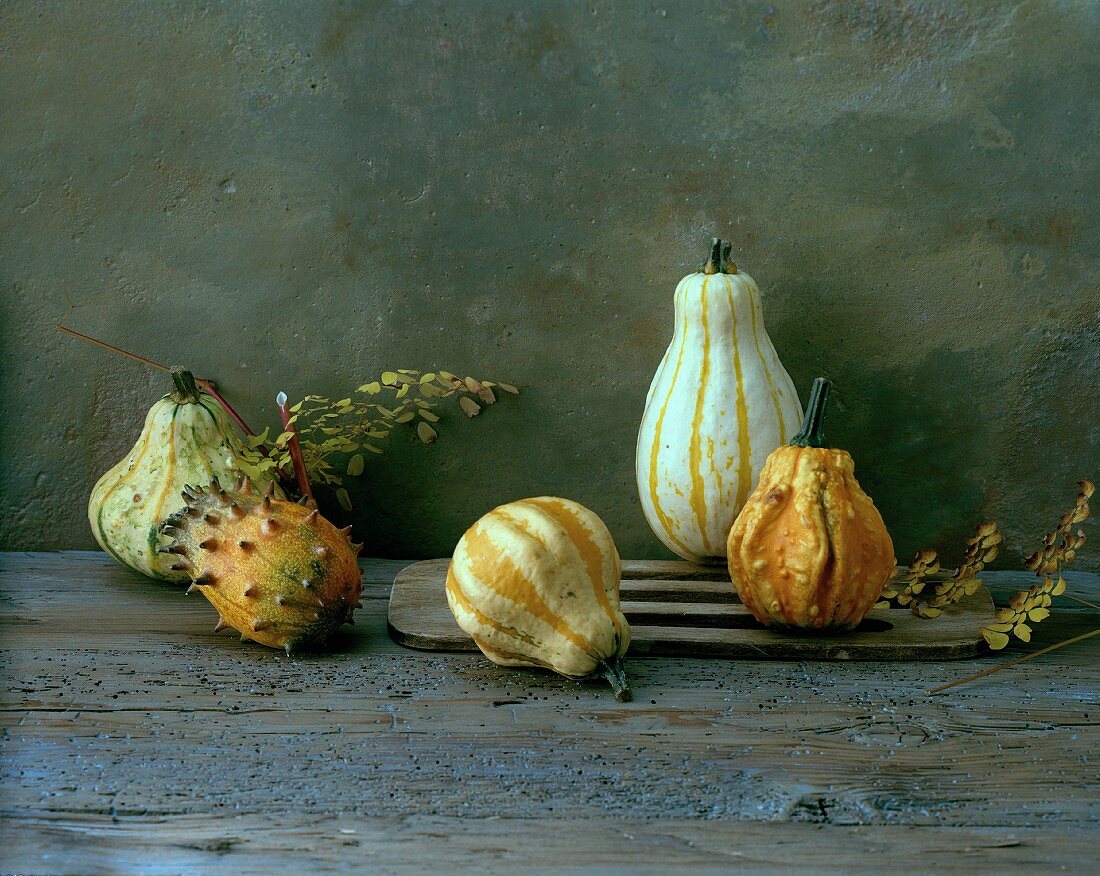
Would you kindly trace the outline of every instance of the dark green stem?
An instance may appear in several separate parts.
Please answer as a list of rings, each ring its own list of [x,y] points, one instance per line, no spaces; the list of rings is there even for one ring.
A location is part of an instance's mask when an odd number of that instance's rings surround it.
[[[722,241],[719,237],[712,238],[710,254],[703,268],[703,273],[710,275],[717,273],[737,273],[736,265],[728,261],[732,246],[731,243]]]
[[[629,702],[633,698],[629,683],[626,677],[621,658],[616,656],[601,665],[601,674],[610,684],[613,689],[616,700],[620,702]]]
[[[822,448],[826,446],[822,428],[824,413],[830,390],[830,383],[828,379],[819,376],[814,381],[801,430],[789,442],[793,446]]]
[[[191,372],[181,367],[172,367],[171,374],[175,388],[170,395],[176,404],[193,404],[198,402],[200,395],[200,391]]]

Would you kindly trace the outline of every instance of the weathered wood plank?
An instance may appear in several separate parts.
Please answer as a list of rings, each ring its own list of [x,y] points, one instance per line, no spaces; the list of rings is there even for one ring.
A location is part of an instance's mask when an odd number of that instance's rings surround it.
[[[831,663],[636,657],[627,662],[637,701],[619,705],[601,685],[579,685],[546,673],[499,669],[475,654],[411,652],[392,643],[384,631],[388,576],[401,564],[367,562],[368,598],[356,626],[340,636],[336,652],[293,658],[213,632],[214,611],[205,601],[121,570],[101,555],[0,556],[0,780],[0,865],[33,872],[180,872],[196,867],[251,873],[287,860],[319,873],[356,865],[397,872],[403,861],[449,860],[458,871],[486,861],[502,870],[524,863],[664,872],[674,867],[757,868],[767,862],[823,872],[823,858],[850,872],[912,863],[964,871],[1048,869],[1092,861],[1100,814],[1096,760],[1100,670],[1089,646],[1060,651],[940,697],[926,697],[927,687],[1006,658],[997,656],[955,663]],[[1062,607],[1035,629],[1037,646],[1100,624],[1097,612]],[[364,831],[334,837],[332,827]]]
[[[813,822],[814,812],[806,811],[807,823],[732,822],[727,820],[670,820],[657,823],[627,819],[503,818],[455,820],[429,816],[365,818],[298,815],[288,819],[254,816],[124,819],[112,825],[82,819],[13,820],[0,827],[6,868],[13,871],[94,874],[199,872],[244,874],[281,872],[342,873],[351,869],[379,873],[420,873],[432,868],[446,873],[589,872],[612,874],[721,873],[770,870],[824,874],[874,874],[915,871],[967,874],[1055,872],[1094,858],[1095,833],[1046,827],[1009,830],[990,828],[829,827]]]

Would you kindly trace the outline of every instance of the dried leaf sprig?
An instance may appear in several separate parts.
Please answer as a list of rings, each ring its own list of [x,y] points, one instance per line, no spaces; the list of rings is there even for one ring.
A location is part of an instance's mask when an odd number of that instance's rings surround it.
[[[940,570],[940,564],[936,550],[925,549],[918,552],[901,577],[889,580],[883,591],[880,602],[874,608],[889,608],[892,604],[901,607],[907,606],[918,614],[919,599],[927,583],[927,578]]]
[[[353,396],[334,400],[325,396],[308,395],[289,408],[291,415],[284,425],[284,431],[271,442],[267,430],[248,440],[255,453],[247,462],[260,470],[276,466],[289,470],[293,464],[290,448],[295,428],[310,481],[333,488],[342,507],[351,510],[350,498],[343,484],[343,477],[361,475],[365,468],[364,453],[382,454],[380,444],[398,425],[415,425],[419,440],[426,445],[434,442],[438,436],[433,424],[441,419],[433,410],[441,401],[456,396],[460,408],[467,417],[478,416],[483,408],[498,401],[494,388],[516,395],[520,391],[513,385],[459,376],[447,371],[425,372],[408,369],[383,371],[378,379],[360,385]],[[274,450],[266,457],[260,449],[272,443]]]
[[[1065,593],[1066,583],[1062,573],[1063,566],[1072,560],[1086,541],[1083,530],[1072,531],[1074,525],[1084,521],[1090,514],[1088,501],[1096,491],[1092,481],[1078,481],[1079,491],[1075,505],[1063,514],[1054,530],[1043,536],[1042,547],[1024,561],[1025,568],[1035,572],[1043,581],[1026,590],[1019,591],[1010,598],[1008,607],[997,610],[994,623],[982,628],[981,633],[992,650],[1004,649],[1013,635],[1024,642],[1030,642],[1032,631],[1030,624],[1040,622],[1049,616],[1052,598]]]
[[[997,556],[1003,538],[996,521],[981,523],[974,535],[966,539],[967,548],[961,564],[951,576],[936,583],[930,594],[925,592],[931,576],[935,575],[941,568],[937,553],[932,548],[919,551],[901,578],[888,584],[882,595],[883,601],[875,607],[908,606],[913,613],[924,618],[937,618],[946,606],[958,603],[962,599],[977,592],[982,583],[978,576],[987,564]]]
[[[1003,537],[995,520],[979,524],[975,535],[966,539],[967,548],[962,562],[952,576],[936,586],[933,598],[929,600],[929,606],[938,609],[958,602],[965,596],[973,595],[982,586],[978,576],[989,562],[997,557]]]

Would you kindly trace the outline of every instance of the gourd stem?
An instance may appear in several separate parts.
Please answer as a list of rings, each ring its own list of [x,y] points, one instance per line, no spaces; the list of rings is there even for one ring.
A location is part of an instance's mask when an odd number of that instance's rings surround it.
[[[633,697],[629,682],[626,677],[623,665],[620,657],[616,656],[609,661],[601,663],[602,675],[610,684],[614,692],[615,698],[618,702],[630,702]]]
[[[830,381],[823,377],[817,377],[814,381],[801,430],[790,441],[791,446],[822,448],[826,446],[822,428],[824,413],[830,390]]]
[[[193,404],[198,402],[200,395],[200,391],[191,372],[179,366],[171,368],[171,374],[174,385],[174,389],[170,396],[178,404]]]
[[[703,273],[710,275],[717,273],[737,273],[737,266],[729,260],[732,244],[716,237],[711,240],[711,249],[708,259],[703,268]]]

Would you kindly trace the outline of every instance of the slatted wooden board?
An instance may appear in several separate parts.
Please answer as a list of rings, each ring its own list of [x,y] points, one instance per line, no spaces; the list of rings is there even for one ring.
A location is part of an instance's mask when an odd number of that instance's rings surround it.
[[[884,609],[873,611],[856,632],[829,636],[782,633],[762,628],[739,601],[723,566],[700,566],[677,561],[624,561],[621,588],[622,606],[632,628],[631,655],[712,656],[791,660],[942,660],[974,656],[987,650],[978,629],[991,621],[995,609],[985,588],[932,620],[918,618],[907,609]],[[417,649],[447,651],[474,651],[478,648],[456,623],[446,602],[445,581],[449,559],[433,559],[412,564],[397,575],[391,593],[388,615],[389,634],[398,644]]]

